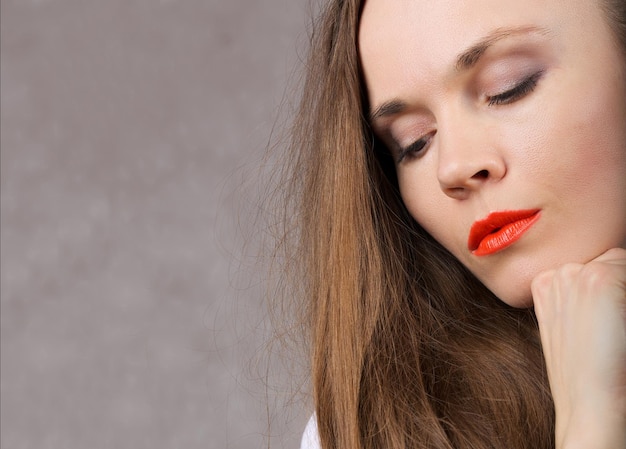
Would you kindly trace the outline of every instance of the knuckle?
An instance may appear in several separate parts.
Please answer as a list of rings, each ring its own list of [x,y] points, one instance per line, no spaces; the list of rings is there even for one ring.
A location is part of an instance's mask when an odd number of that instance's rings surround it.
[[[571,282],[575,278],[578,276],[583,267],[582,265],[574,263],[568,263],[563,265],[556,270],[555,278],[559,281]]]
[[[539,287],[549,285],[554,275],[554,270],[549,270],[551,271],[546,271],[541,273],[534,278],[531,285]]]
[[[591,263],[584,266],[580,271],[579,278],[579,282],[582,284],[590,287],[596,285],[601,284],[606,277],[606,270],[602,270],[602,268],[598,264]]]
[[[549,270],[541,273],[534,278],[531,283],[531,292],[534,297],[540,297],[547,292],[552,284],[555,272],[554,270]]]

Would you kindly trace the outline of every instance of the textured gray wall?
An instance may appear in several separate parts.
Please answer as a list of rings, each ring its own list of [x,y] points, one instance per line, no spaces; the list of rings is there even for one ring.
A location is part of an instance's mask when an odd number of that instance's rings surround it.
[[[258,286],[243,249],[249,225],[246,209],[256,201],[242,193],[241,186],[250,182],[278,114],[278,106],[297,58],[296,52],[306,41],[304,0],[271,0],[260,2],[237,0],[1,0],[1,234],[2,238],[1,389],[1,445],[3,449],[198,448],[260,448],[267,444],[268,424],[267,401],[272,417],[272,447],[295,447],[306,418],[306,405],[282,406],[289,397],[289,386],[282,392],[272,380],[265,391],[263,357],[266,324]]]

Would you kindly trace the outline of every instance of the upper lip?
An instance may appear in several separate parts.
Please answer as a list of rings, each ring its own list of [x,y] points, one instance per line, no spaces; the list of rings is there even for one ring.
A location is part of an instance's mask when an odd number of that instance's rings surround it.
[[[485,218],[477,221],[473,223],[470,229],[468,240],[468,247],[470,251],[476,250],[479,246],[482,240],[488,235],[507,225],[530,217],[536,214],[540,210],[536,209],[530,209],[526,210],[520,210],[500,211],[492,212]]]

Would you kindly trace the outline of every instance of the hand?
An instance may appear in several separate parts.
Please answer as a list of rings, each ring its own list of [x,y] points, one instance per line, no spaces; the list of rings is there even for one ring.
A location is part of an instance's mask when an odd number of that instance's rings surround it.
[[[626,249],[614,248],[585,264],[567,264],[557,269],[541,273],[531,282],[535,312],[538,319],[540,334],[556,411],[556,440],[558,449],[581,448],[592,448],[621,449],[626,448]]]

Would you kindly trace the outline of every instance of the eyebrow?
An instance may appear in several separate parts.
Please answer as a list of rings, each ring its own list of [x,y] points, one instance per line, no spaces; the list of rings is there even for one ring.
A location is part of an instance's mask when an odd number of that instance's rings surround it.
[[[386,117],[398,114],[404,111],[407,107],[406,103],[396,99],[389,101],[384,103],[371,112],[369,117],[370,123],[380,118]]]
[[[509,37],[522,34],[537,33],[543,35],[549,34],[548,30],[544,28],[535,26],[521,26],[523,27],[505,28],[500,28],[493,31],[457,56],[455,66],[457,72],[467,71],[476,65],[488,49],[497,42]],[[380,105],[369,114],[370,123],[378,119],[398,114],[404,111],[407,107],[406,103],[398,99],[394,99]]]
[[[549,34],[548,30],[544,28],[535,26],[524,26],[512,28],[500,28],[493,31],[468,49],[464,51],[457,57],[455,67],[458,72],[468,70],[477,64],[480,59],[489,48],[497,42],[509,37],[517,35],[535,33],[543,35]]]

